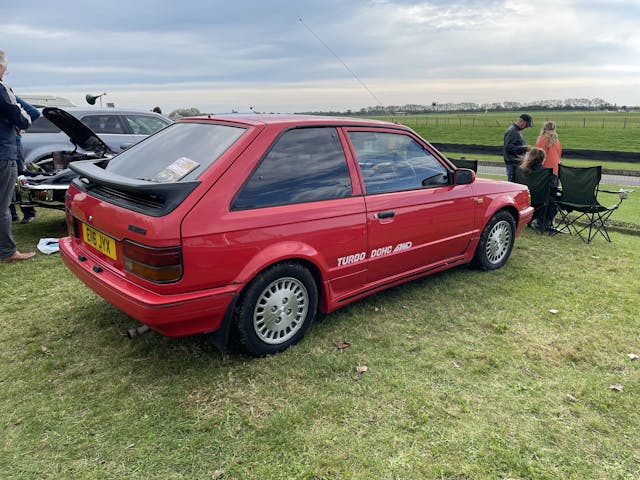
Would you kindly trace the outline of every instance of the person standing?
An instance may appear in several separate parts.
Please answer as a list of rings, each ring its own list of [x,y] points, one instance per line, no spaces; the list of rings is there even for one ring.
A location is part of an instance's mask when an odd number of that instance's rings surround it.
[[[18,175],[23,175],[32,176],[33,174],[26,169],[24,158],[24,153],[22,145],[22,135],[23,131],[19,131],[17,137],[18,154],[17,159]],[[18,103],[28,114],[32,123],[41,116],[40,112],[30,104],[17,96],[15,97]],[[31,206],[21,206],[23,217],[22,224],[27,224],[33,221],[36,215],[35,207]]]
[[[522,162],[522,156],[528,152],[531,147],[527,146],[522,133],[523,130],[533,126],[533,120],[531,116],[525,113],[520,116],[517,121],[512,124],[505,132],[504,137],[503,157],[505,162],[507,176],[507,180],[511,182],[515,182],[515,168]]]
[[[17,161],[18,155],[17,132],[29,127],[31,123],[30,117],[18,103],[11,89],[5,84],[3,79],[7,69],[8,62],[4,51],[0,50],[0,261],[5,263],[33,258],[36,254],[32,252],[22,253],[17,250],[12,233],[12,221],[9,206],[13,198],[17,176]]]
[[[555,122],[549,121],[544,124],[544,125],[537,140],[535,147],[542,149],[545,153],[546,156],[543,167],[552,168],[555,175],[558,176],[558,169],[561,162],[562,146],[557,135]]]

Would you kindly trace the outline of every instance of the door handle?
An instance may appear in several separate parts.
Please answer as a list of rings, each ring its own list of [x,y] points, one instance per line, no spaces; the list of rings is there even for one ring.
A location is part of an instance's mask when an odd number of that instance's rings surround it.
[[[395,216],[395,212],[393,210],[389,210],[387,211],[380,212],[378,213],[373,216],[380,219],[391,218]]]

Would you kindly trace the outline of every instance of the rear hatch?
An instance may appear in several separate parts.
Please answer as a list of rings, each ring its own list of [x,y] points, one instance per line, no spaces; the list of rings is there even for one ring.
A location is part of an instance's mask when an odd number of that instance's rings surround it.
[[[181,277],[181,222],[190,209],[215,182],[247,143],[239,140],[247,131],[246,127],[219,124],[203,121],[177,122],[113,158],[73,162],[69,167],[79,176],[72,182],[67,203],[69,216],[70,232],[80,249],[99,261],[102,266],[117,270],[128,276],[132,274],[143,282],[150,281],[157,284],[177,282]]]

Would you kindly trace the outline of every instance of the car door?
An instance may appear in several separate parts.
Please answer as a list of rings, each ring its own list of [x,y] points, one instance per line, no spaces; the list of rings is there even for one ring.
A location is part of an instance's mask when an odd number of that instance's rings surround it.
[[[366,269],[366,214],[362,196],[353,194],[352,178],[357,176],[355,165],[347,163],[341,136],[334,126],[312,126],[289,129],[281,133],[238,191],[231,204],[228,216],[223,213],[217,216],[231,230],[260,240],[259,249],[266,255],[274,255],[279,245],[288,250],[281,255],[304,257],[309,254],[318,266],[333,296],[340,297],[360,288],[365,281]],[[229,261],[238,262],[243,252],[237,251]],[[254,256],[257,243],[248,246],[248,254]],[[246,174],[235,173],[231,168],[230,175],[242,179]],[[245,155],[250,159],[253,153],[248,149]],[[227,234],[228,240],[239,233]],[[237,162],[244,169],[245,162]]]
[[[368,242],[368,262],[367,283],[378,282],[396,276],[410,275],[462,256],[467,247],[474,229],[475,203],[473,196],[473,185],[451,185],[447,166],[424,144],[408,132],[355,129],[349,129],[348,135],[360,169],[362,184],[365,194]]]

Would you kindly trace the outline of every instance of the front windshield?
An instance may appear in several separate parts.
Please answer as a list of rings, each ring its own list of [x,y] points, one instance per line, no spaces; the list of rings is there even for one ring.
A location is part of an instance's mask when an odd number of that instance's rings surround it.
[[[194,180],[213,163],[245,132],[246,128],[208,123],[175,123],[119,154],[110,161],[105,170],[130,178],[140,179],[162,183]]]

